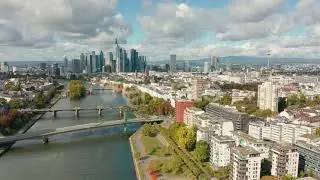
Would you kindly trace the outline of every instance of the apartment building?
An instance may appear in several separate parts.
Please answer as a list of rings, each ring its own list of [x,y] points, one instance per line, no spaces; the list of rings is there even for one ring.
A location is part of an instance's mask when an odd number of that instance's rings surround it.
[[[230,158],[231,150],[234,146],[235,148],[235,140],[228,136],[213,136],[211,137],[210,148],[210,162],[215,166],[219,167],[223,167],[228,166],[230,162]]]
[[[309,171],[313,172],[314,175],[320,177],[320,147],[314,144],[308,143],[304,141],[297,141],[294,146],[296,147],[299,154],[299,169],[304,171],[305,172],[309,172]]]
[[[250,147],[237,147],[232,150],[231,157],[230,166],[229,179],[232,180],[260,180],[261,159],[260,154],[259,152],[254,149]]]
[[[242,131],[246,133],[248,133],[249,127],[249,122],[256,121],[260,121],[261,119],[257,117],[253,116],[249,116],[248,114],[244,113],[238,112],[235,108],[226,106],[220,105],[216,103],[211,103],[207,105],[206,109],[206,113],[214,119],[220,120],[223,121],[232,121],[234,126],[234,130],[237,130]]]
[[[191,99],[195,100],[200,99],[203,94],[205,93],[205,89],[206,79],[202,77],[196,77],[191,80]]]
[[[269,159],[269,154],[270,148],[269,143],[262,140],[260,140],[254,137],[240,131],[234,131],[232,136],[236,141],[236,145],[239,146],[248,146],[253,148],[259,152],[262,159]]]
[[[195,125],[196,117],[196,116],[204,113],[204,111],[198,108],[194,107],[187,107],[184,111],[184,122],[187,126],[191,127]]]
[[[315,127],[313,127],[309,125],[301,125],[288,123],[280,122],[265,123],[259,122],[250,122],[249,125],[249,135],[257,138],[260,140],[265,139],[270,140],[276,142],[283,142],[294,143],[298,140],[299,140],[300,136],[307,134],[313,134],[315,131]]]
[[[264,109],[269,109],[276,112],[278,111],[278,93],[279,89],[278,85],[274,84],[270,81],[268,81],[258,86],[258,97],[257,106],[261,109],[266,110]]]
[[[243,91],[245,90],[232,89],[231,98],[232,96],[232,102],[231,102],[232,104],[238,101],[241,101],[245,99],[246,98],[250,98],[255,96],[256,94],[256,92],[254,91]]]
[[[175,111],[176,121],[181,122],[185,121],[184,120],[184,112],[187,107],[191,107],[193,104],[193,102],[192,101],[184,100],[176,100],[175,103]]]
[[[271,175],[279,177],[287,175],[290,175],[295,178],[298,176],[299,155],[299,154],[296,148],[291,145],[281,143],[283,144],[277,144],[272,147],[270,151],[270,158],[272,162]]]

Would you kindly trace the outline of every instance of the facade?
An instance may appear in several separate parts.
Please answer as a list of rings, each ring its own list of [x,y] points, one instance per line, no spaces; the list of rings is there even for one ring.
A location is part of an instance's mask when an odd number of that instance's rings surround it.
[[[303,170],[305,172],[309,172],[309,171],[313,172],[313,174],[319,177],[320,177],[320,147],[315,145],[313,145],[304,141],[297,141],[294,146],[296,147],[299,154],[299,170]]]
[[[176,71],[176,56],[177,55],[174,54],[170,55],[170,71],[171,73],[175,73]]]
[[[257,105],[260,109],[264,110],[269,109],[273,111],[278,112],[278,93],[279,89],[278,85],[273,84],[271,81],[268,81],[258,86],[258,98]]]
[[[72,62],[72,72],[75,73],[81,73],[82,72],[81,67],[81,63],[79,59],[73,59]]]
[[[203,72],[207,74],[207,73],[211,72],[210,71],[209,67],[210,68],[209,66],[209,62],[204,62],[204,68]]]
[[[287,175],[290,175],[295,178],[298,177],[299,154],[297,150],[297,149],[290,145],[286,144],[276,144],[272,149],[271,147],[270,155],[272,163],[271,174],[271,175],[279,177]]]
[[[194,126],[194,124],[195,126],[196,116],[204,113],[204,111],[198,108],[194,107],[187,107],[184,112],[184,118],[183,120],[186,125],[190,127]]]
[[[230,167],[229,178],[231,180],[260,180],[261,160],[260,153],[254,149],[250,147],[237,147],[232,150],[231,155]]]
[[[269,143],[265,142],[266,141],[259,140],[254,137],[240,131],[234,131],[232,136],[236,141],[236,145],[239,146],[246,146],[251,147],[260,153],[261,158],[264,159],[269,159],[269,154],[270,148]]]
[[[301,125],[288,123],[276,122],[269,123],[257,122],[253,122],[249,123],[249,135],[257,138],[261,140],[264,139],[270,140],[276,142],[283,142],[294,143],[301,138],[299,137],[306,134],[313,134],[315,131],[315,127],[314,127],[307,125]]]
[[[204,78],[200,77],[195,77],[197,78],[193,78],[191,82],[192,86],[191,87],[191,99],[192,99],[196,100],[201,98],[201,97],[205,92],[205,84],[206,80]]]
[[[64,67],[67,71],[68,69],[68,59],[65,55],[64,60]]]
[[[248,114],[239,112],[235,109],[230,107],[223,106],[216,103],[211,103],[206,106],[206,111],[208,114],[210,116],[215,119],[219,120],[219,119],[233,122],[234,128],[234,130],[238,130],[243,132],[248,133],[249,127],[249,122],[256,121],[260,121],[261,119],[257,117],[253,116],[249,116]]]
[[[175,109],[176,121],[181,122],[183,122],[184,118],[184,112],[187,107],[189,107],[193,106],[193,102],[192,101],[182,100],[176,100],[175,103]]]
[[[218,167],[224,167],[229,165],[230,161],[231,149],[235,147],[235,140],[230,137],[226,136],[213,136],[211,137],[210,148],[210,163]]]
[[[256,94],[256,92],[254,91],[246,91],[235,89],[233,89],[232,92],[231,97],[232,95],[232,100],[231,104],[235,103],[235,102],[244,100],[246,98],[250,98],[255,96]]]

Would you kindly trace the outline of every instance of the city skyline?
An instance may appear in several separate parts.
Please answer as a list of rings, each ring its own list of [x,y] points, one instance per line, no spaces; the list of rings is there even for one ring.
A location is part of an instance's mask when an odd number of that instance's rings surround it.
[[[320,39],[320,28],[319,23],[320,15],[316,7],[320,7],[320,2],[316,0],[275,0],[271,1],[251,0],[229,0],[215,1],[205,0],[197,1],[193,0],[177,1],[138,0],[132,1],[119,0],[105,1],[101,0],[83,1],[57,1],[48,3],[36,0],[22,2],[16,1],[0,1],[0,46],[0,61],[15,61],[22,60],[51,61],[60,60],[66,55],[73,58],[82,52],[93,51],[109,52],[113,47],[114,38],[119,38],[119,43],[126,49],[134,49],[145,54],[150,61],[163,60],[168,60],[170,54],[176,54],[178,59],[199,59],[213,56],[255,56],[264,57],[269,52],[272,57],[288,57],[311,58],[319,59],[320,53],[318,46]],[[82,13],[90,9],[90,13]]]

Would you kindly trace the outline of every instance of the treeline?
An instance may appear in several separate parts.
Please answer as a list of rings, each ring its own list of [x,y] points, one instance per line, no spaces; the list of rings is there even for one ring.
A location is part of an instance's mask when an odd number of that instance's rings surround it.
[[[231,83],[227,83],[221,84],[222,83],[217,83],[223,91],[224,90],[225,90],[229,91],[233,89],[245,90],[252,91],[258,91],[258,85],[261,83],[254,83],[240,84],[232,82]]]
[[[13,109],[8,109],[4,110],[1,108],[3,110],[0,110],[1,111],[0,120],[0,133],[3,135],[11,135],[13,134],[23,127],[29,120],[31,116],[28,114],[22,113],[17,110]]]
[[[134,87],[128,87],[125,89],[126,95],[129,99],[129,101],[132,105],[136,105],[138,109],[138,113],[144,115],[171,115],[174,113],[174,109],[171,105],[170,102],[163,100],[165,99],[150,96],[148,93],[142,93],[141,91]]]
[[[68,87],[70,99],[73,100],[79,99],[85,96],[86,94],[86,89],[84,84],[83,81],[79,80],[71,80],[69,83]]]

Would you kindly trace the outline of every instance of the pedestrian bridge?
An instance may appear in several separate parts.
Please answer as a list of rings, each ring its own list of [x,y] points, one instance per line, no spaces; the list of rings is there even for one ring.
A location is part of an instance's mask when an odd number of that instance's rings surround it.
[[[130,124],[141,123],[158,123],[163,121],[162,119],[158,119],[154,118],[156,119],[145,119],[141,120],[137,119],[123,120],[119,120],[107,121],[99,123],[91,123],[79,125],[63,127],[61,128],[51,129],[47,129],[28,133],[15,135],[6,137],[0,138],[0,145],[5,145],[19,141],[31,139],[37,139],[42,138],[42,139],[44,143],[48,143],[49,141],[48,137],[53,136],[59,134],[63,134],[78,131],[90,129],[94,129],[106,127],[111,126],[124,125],[124,131],[126,131],[126,125]]]

